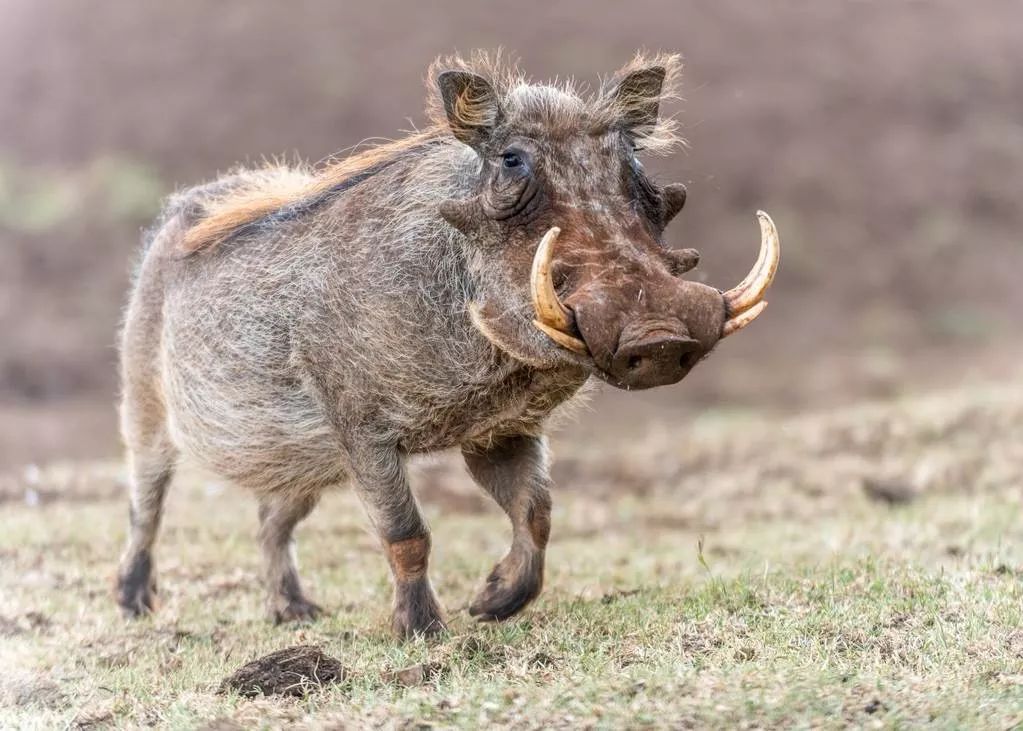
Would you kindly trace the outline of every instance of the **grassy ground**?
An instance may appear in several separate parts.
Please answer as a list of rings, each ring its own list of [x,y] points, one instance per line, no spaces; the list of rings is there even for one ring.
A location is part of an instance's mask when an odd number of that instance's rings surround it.
[[[274,628],[263,621],[251,500],[195,475],[176,483],[158,556],[163,606],[153,619],[125,625],[113,608],[109,583],[127,519],[116,465],[58,465],[0,481],[0,727],[118,726],[235,727],[432,724],[445,727],[690,726],[748,727],[869,725],[1008,728],[1023,722],[1023,440],[1023,393],[1017,388],[993,388],[782,422],[714,415],[683,431],[655,431],[626,447],[559,445],[559,478],[546,591],[521,618],[501,625],[476,625],[464,608],[509,538],[503,517],[475,492],[453,460],[421,465],[416,475],[434,527],[433,579],[450,615],[451,634],[438,642],[398,644],[386,632],[388,581],[384,562],[350,493],[328,498],[300,532],[300,554],[307,583],[331,616],[312,625]],[[297,700],[217,695],[218,681],[245,662],[277,649],[303,643],[320,645],[349,669],[349,680]],[[421,670],[394,678],[389,672],[418,665]]]

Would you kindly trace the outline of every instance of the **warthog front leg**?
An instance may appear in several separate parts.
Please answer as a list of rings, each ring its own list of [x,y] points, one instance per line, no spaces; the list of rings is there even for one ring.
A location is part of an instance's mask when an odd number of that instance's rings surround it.
[[[357,491],[386,551],[394,583],[394,603],[391,628],[401,637],[436,634],[446,629],[441,609],[428,578],[428,562],[431,543],[429,531],[408,482],[402,456],[396,449],[381,448],[373,450],[352,450],[351,456]]]
[[[551,504],[546,443],[542,437],[516,436],[501,440],[486,448],[464,447],[463,453],[467,466],[479,485],[491,495],[510,517],[513,531],[512,545],[507,554],[492,570],[482,591],[470,605],[470,614],[482,620],[503,620],[519,612],[540,593],[543,582],[545,550],[549,536]]]
[[[311,512],[318,500],[318,495],[299,494],[293,495],[283,492],[270,494],[260,498],[259,514],[260,522],[259,539],[264,561],[265,580],[268,593],[268,614],[275,623],[315,619],[322,611],[320,607],[306,598],[302,591],[297,570],[293,532],[296,525]]]

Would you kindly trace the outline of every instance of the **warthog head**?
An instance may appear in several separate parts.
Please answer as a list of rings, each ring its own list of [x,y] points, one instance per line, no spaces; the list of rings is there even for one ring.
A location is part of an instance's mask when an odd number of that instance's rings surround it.
[[[658,185],[648,176],[638,158],[639,152],[665,153],[677,141],[672,120],[659,119],[659,103],[670,92],[680,64],[674,55],[634,61],[588,100],[565,88],[526,83],[521,77],[482,72],[479,66],[462,65],[436,74],[443,114],[454,136],[474,151],[470,167],[475,178],[472,196],[444,201],[439,210],[444,219],[472,240],[490,281],[471,308],[475,324],[495,345],[525,360],[549,358],[552,352],[583,365],[616,387],[638,389],[676,383],[723,338],[745,326],[764,310],[763,295],[772,281],[779,259],[779,241],[770,218],[761,212],[761,255],[747,279],[727,292],[679,278],[699,260],[696,251],[665,248],[664,229],[683,207],[687,194],[683,185]]]

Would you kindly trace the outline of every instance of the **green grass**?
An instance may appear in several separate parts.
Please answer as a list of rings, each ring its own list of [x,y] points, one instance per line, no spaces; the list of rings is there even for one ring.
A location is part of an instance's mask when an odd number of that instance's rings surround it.
[[[434,528],[433,580],[449,614],[452,633],[436,642],[397,643],[387,632],[388,580],[385,563],[350,492],[330,496],[300,531],[300,558],[311,593],[331,614],[313,625],[274,627],[264,622],[254,535],[255,505],[238,491],[210,489],[202,478],[186,475],[175,485],[158,554],[163,606],[152,619],[125,624],[111,604],[111,576],[123,535],[126,507],[111,491],[109,467],[56,467],[29,481],[56,487],[39,506],[5,503],[0,545],[0,727],[50,728],[78,724],[191,728],[215,719],[244,727],[431,724],[443,727],[836,727],[852,725],[1006,728],[1023,723],[1023,534],[1018,434],[1023,400],[1000,393],[948,401],[919,402],[784,424],[716,424],[686,436],[685,475],[666,457],[676,448],[653,437],[592,462],[566,444],[560,450],[572,467],[557,495],[545,593],[518,619],[498,625],[476,624],[465,607],[509,539],[506,522],[495,508],[464,499],[471,489],[457,468],[442,464],[446,488],[423,496]],[[351,679],[296,701],[215,694],[220,679],[251,659],[282,647],[317,643],[349,669]],[[895,508],[870,499],[849,476],[883,467],[912,476],[916,499]],[[640,477],[649,490],[608,494],[600,484],[584,485],[585,469]],[[430,664],[423,683],[406,688],[387,673],[418,664]],[[958,460],[933,461],[950,451]]]
[[[158,212],[160,199],[167,193],[166,186],[149,166],[125,157],[109,156],[97,159],[87,166],[75,169],[57,169],[24,167],[0,159],[0,228],[24,234],[43,234],[55,231],[77,219],[119,224],[148,222]]]

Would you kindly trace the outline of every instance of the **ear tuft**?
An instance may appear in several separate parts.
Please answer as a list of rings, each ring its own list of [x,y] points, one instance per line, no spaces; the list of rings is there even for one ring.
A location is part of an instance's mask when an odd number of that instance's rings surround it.
[[[618,129],[626,133],[636,141],[637,147],[654,154],[665,154],[683,142],[677,133],[677,124],[673,118],[661,116],[661,105],[665,100],[677,98],[677,86],[682,66],[680,57],[675,54],[663,54],[649,55],[640,54],[603,85],[598,100],[601,121],[608,129]]]
[[[621,115],[621,123],[624,128],[651,127],[657,123],[662,88],[667,70],[662,66],[652,66],[631,72],[621,80],[615,90],[615,104]]]
[[[436,80],[444,110],[452,132],[457,139],[479,151],[490,138],[502,115],[498,96],[490,82],[481,76],[465,70],[448,70],[439,74]]]

